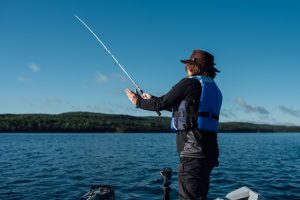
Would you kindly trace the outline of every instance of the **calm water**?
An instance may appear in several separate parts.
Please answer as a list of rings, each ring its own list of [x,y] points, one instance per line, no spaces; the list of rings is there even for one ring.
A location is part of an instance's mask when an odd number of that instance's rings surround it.
[[[146,200],[161,199],[162,193],[162,180],[159,174],[160,169],[166,166],[171,167],[174,171],[172,181],[172,199],[177,199],[177,183],[176,170],[178,162],[175,145],[175,134],[37,134],[0,134],[0,199],[76,199],[87,192],[92,184],[103,183],[112,185],[116,192],[118,199],[139,199]],[[219,134],[220,158],[221,165],[213,170],[209,198],[223,197],[226,193],[245,185],[262,194],[265,199],[300,199],[300,134],[284,133],[270,134]]]

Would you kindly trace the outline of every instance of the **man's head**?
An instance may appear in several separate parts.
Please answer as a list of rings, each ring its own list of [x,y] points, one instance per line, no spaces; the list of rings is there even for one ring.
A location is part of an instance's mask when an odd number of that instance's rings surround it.
[[[207,52],[202,50],[194,50],[192,53],[192,54],[189,59],[185,60],[182,60],[180,61],[186,64],[185,68],[189,75],[190,76],[202,75],[206,76],[210,76],[211,78],[215,78],[217,72],[221,72],[213,66],[215,65],[214,61],[214,56]]]

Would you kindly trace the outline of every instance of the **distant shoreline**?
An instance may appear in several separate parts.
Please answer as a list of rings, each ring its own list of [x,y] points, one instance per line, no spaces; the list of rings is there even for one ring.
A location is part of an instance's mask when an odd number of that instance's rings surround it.
[[[139,117],[127,115],[121,115],[97,113],[85,112],[69,112],[71,113],[53,114],[0,114],[0,133],[37,133],[35,134],[43,133],[170,133],[170,117]],[[220,133],[264,133],[287,132],[300,132],[300,126],[288,126],[278,125],[258,124],[239,122],[224,122],[220,124]]]

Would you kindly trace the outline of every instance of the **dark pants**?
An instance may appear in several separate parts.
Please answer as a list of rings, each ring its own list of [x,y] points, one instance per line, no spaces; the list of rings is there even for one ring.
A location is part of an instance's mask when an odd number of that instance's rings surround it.
[[[180,200],[206,200],[209,188],[209,178],[214,165],[208,163],[206,159],[192,158],[182,157],[184,158],[180,158],[180,164],[178,170],[178,178],[179,192],[179,196]]]

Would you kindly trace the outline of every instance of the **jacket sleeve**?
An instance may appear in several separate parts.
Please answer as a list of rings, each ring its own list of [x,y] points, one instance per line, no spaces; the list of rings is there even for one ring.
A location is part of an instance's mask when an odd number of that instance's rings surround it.
[[[138,99],[137,103],[137,107],[145,110],[154,111],[159,111],[164,110],[171,111],[173,106],[175,106],[179,104],[182,99],[184,99],[186,91],[185,89],[187,85],[187,78],[186,78],[184,79],[183,79],[174,86],[172,88],[169,92],[164,95],[160,97],[154,97],[148,100],[140,98]]]

